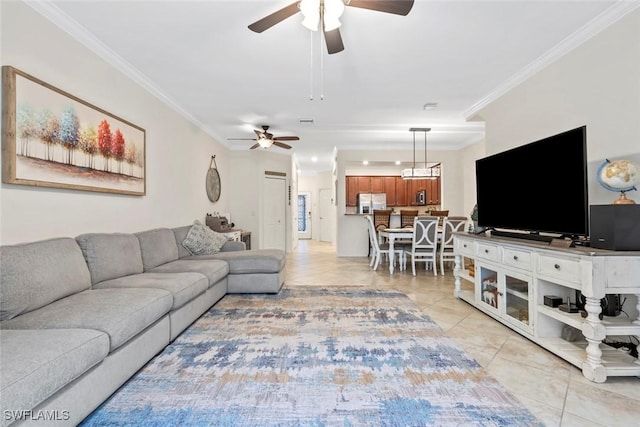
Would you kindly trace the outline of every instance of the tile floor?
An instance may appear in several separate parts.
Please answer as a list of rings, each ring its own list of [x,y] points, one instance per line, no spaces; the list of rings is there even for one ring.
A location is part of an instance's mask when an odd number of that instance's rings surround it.
[[[584,378],[580,370],[511,330],[464,302],[453,297],[454,281],[452,271],[448,270],[442,275],[434,277],[432,271],[424,271],[421,263],[414,278],[411,273],[411,268],[390,275],[386,262],[374,272],[369,266],[369,259],[364,257],[354,258],[337,257],[332,244],[309,240],[301,240],[296,250],[287,256],[287,273],[285,285],[317,285],[389,287],[404,292],[470,354],[538,417],[547,426],[578,427],[601,426],[621,427],[640,426],[640,377],[612,377],[602,384],[596,384]]]

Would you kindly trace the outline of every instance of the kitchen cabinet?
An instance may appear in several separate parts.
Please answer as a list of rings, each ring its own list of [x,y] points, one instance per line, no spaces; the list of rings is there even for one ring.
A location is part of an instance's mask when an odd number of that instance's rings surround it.
[[[603,316],[602,299],[633,294],[640,301],[640,253],[631,251],[610,251],[585,247],[567,248],[544,246],[538,242],[461,233],[455,233],[454,241],[456,259],[454,296],[465,301],[534,342],[579,368],[587,379],[601,383],[611,376],[640,376],[638,360],[625,352],[602,343],[607,337],[640,336],[640,319],[620,314],[616,316]],[[576,304],[578,293],[585,299],[581,312],[570,313],[545,304],[545,297],[556,297]],[[469,274],[462,266],[462,257],[474,260],[474,275]],[[639,301],[635,309],[640,312]]]
[[[440,177],[433,179],[420,179],[408,180],[408,193],[407,198],[410,205],[416,205],[415,195],[419,190],[426,190],[426,205],[439,205],[441,202]]]
[[[405,180],[401,177],[395,177],[395,188],[396,206],[409,206],[409,201],[407,190],[407,180]]]
[[[396,185],[396,177],[390,176],[384,176],[383,179],[383,192],[386,193],[387,206],[392,207],[399,206],[397,202]]]
[[[358,182],[358,178],[360,177],[354,176],[346,176],[346,206],[351,207],[357,207]]]
[[[370,192],[373,193],[384,193],[384,177],[380,176],[371,176],[370,179]]]
[[[359,176],[357,177],[358,187],[358,193],[371,193],[371,177],[369,176]]]
[[[427,204],[432,205],[439,205],[441,201],[440,192],[441,194],[440,186],[441,182],[439,177],[435,179],[427,179],[425,184],[427,192]]]

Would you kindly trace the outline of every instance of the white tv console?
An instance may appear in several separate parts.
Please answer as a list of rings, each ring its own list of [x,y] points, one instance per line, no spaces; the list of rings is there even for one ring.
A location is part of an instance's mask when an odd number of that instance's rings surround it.
[[[602,343],[607,336],[634,336],[640,340],[640,251],[617,252],[584,247],[570,248],[553,247],[543,242],[460,233],[454,235],[455,247],[455,295],[529,339],[581,369],[585,377],[594,382],[605,382],[608,376],[640,376],[640,361],[625,352]],[[631,312],[632,319],[623,313],[614,317],[607,316],[600,319],[602,298],[609,294],[636,295],[636,307],[626,304],[622,309],[627,313]],[[568,313],[544,304],[544,296],[555,296],[576,303],[576,289],[585,297],[586,319],[579,313]],[[463,268],[463,258],[473,259],[474,267],[471,273]]]

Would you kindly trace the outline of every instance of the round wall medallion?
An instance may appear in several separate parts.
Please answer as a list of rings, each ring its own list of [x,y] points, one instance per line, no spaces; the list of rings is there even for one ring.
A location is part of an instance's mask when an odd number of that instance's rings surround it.
[[[215,165],[215,156],[212,156],[212,163],[216,167],[210,167],[207,173],[206,180],[206,190],[208,198],[212,202],[216,202],[219,200],[221,192],[221,183],[220,176],[217,169],[217,165]]]

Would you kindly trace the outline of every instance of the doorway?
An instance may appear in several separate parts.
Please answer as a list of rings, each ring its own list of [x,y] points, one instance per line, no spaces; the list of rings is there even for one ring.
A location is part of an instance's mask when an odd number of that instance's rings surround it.
[[[298,205],[297,210],[298,226],[297,230],[299,239],[311,239],[311,193],[309,192],[298,192]]]

